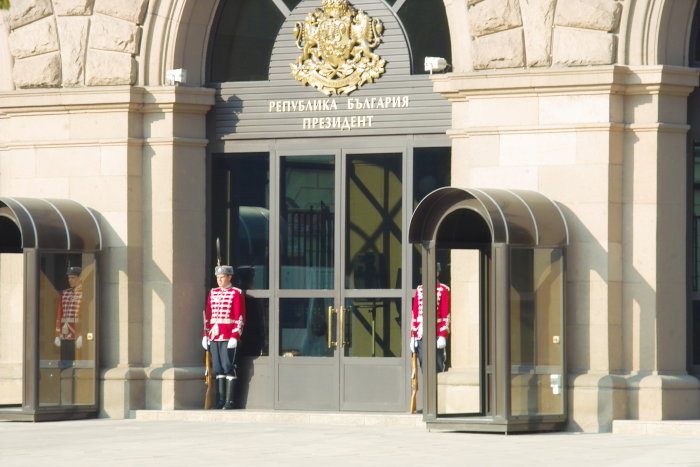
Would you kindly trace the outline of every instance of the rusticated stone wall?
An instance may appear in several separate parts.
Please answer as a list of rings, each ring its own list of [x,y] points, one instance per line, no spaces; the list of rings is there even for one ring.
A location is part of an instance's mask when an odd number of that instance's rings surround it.
[[[16,87],[25,88],[96,86],[135,84],[137,68],[135,58],[139,51],[140,37],[148,0],[12,0],[10,10],[10,51],[14,58],[13,79]]]
[[[616,63],[615,36],[619,26],[623,3],[616,0],[467,0],[469,20],[473,42],[473,68],[478,69],[561,66],[605,65]]]
[[[142,27],[149,0],[12,0],[10,12],[10,50],[15,59],[13,78],[16,88],[48,87],[70,87],[135,84],[137,69],[135,58],[139,52]],[[466,3],[472,44],[472,69],[600,65],[616,63],[616,42],[624,0],[460,0]]]

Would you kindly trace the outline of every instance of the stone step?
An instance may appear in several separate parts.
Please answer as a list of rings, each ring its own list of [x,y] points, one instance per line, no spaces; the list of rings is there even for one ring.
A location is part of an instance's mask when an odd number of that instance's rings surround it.
[[[420,414],[369,413],[349,412],[308,412],[261,410],[243,409],[245,410],[135,410],[130,412],[130,418],[146,421],[199,421],[245,423],[273,423],[296,424],[337,425],[360,426],[413,427],[425,429],[426,425]]]
[[[654,421],[632,420],[614,420],[612,430],[613,434],[630,435],[669,435],[692,436],[700,436],[700,420],[672,420]]]

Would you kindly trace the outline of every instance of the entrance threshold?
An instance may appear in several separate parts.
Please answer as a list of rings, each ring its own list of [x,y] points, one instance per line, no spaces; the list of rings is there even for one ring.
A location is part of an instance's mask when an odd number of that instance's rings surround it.
[[[241,410],[135,410],[130,412],[130,418],[143,421],[192,421],[215,422],[252,423],[298,424],[361,426],[385,426],[427,428],[421,414],[412,414],[348,412],[320,412],[259,410],[243,409]]]

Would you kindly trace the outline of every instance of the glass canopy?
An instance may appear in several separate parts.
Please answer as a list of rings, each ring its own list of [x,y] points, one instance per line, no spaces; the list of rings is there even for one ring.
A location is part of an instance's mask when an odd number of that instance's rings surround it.
[[[452,294],[461,299],[452,301],[451,368],[438,375],[434,357],[424,357],[423,415],[431,429],[443,430],[511,432],[555,430],[564,428],[567,417],[567,403],[564,332],[565,326],[565,248],[570,239],[565,217],[558,205],[540,193],[522,190],[484,189],[447,187],[433,191],[421,201],[414,212],[409,229],[409,240],[422,246],[422,280],[427,291],[436,287],[436,259],[438,250],[450,250],[451,270],[465,273],[452,283]],[[435,294],[425,294],[424,349],[430,351],[436,347]]]
[[[15,344],[0,346],[0,373],[7,376],[0,379],[0,419],[36,421],[84,418],[97,415],[99,398],[97,389],[98,361],[97,264],[96,253],[102,249],[102,235],[95,215],[85,206],[70,200],[1,197],[0,202],[0,293],[0,341]]]

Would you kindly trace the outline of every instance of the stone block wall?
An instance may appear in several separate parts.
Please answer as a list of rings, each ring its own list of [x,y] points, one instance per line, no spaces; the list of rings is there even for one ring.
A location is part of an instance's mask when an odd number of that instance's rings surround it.
[[[89,86],[127,85],[136,83],[137,68],[135,58],[139,52],[142,27],[148,0],[13,0],[9,14],[10,35],[8,40],[11,54],[14,58],[13,81],[17,88],[73,87]]]
[[[613,64],[616,60],[615,36],[619,26],[623,4],[616,0],[468,0],[468,13],[473,45],[473,69],[599,65]]]

